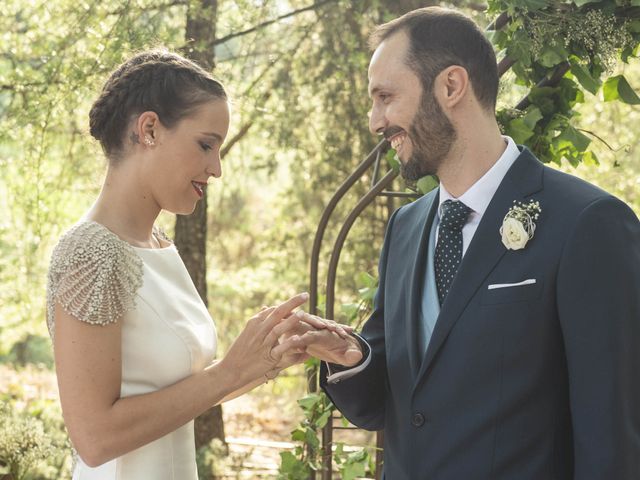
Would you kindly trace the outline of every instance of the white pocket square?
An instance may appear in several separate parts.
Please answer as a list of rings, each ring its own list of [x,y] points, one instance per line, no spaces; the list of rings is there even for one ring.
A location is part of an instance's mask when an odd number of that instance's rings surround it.
[[[535,284],[536,283],[536,279],[528,279],[523,281],[515,283],[514,283],[492,284],[488,285],[488,290],[498,289],[503,288],[515,287],[519,286]]]

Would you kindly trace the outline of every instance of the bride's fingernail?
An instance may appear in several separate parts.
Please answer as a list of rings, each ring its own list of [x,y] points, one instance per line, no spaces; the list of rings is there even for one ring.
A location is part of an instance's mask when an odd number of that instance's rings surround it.
[[[307,300],[309,298],[309,294],[306,292],[305,292],[300,295],[301,300],[302,299]]]
[[[304,318],[305,314],[305,312],[301,310],[297,311],[296,311],[295,315],[299,318]]]

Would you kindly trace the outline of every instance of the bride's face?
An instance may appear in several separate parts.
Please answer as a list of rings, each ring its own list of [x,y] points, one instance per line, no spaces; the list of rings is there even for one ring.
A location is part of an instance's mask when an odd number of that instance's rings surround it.
[[[189,214],[193,212],[197,203],[206,193],[206,186],[211,176],[218,177],[222,175],[220,156],[220,150],[228,132],[230,117],[228,102],[222,99],[215,99],[203,105],[179,122],[172,129],[160,129],[155,140],[154,155],[147,172],[149,176],[151,194],[162,209],[178,214]]]

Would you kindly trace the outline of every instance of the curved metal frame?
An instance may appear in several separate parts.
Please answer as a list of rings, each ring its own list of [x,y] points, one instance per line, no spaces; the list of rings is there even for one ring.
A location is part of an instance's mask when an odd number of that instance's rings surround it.
[[[371,188],[358,202],[346,218],[336,238],[331,254],[327,274],[325,312],[326,318],[333,318],[335,302],[335,289],[339,259],[345,241],[353,225],[364,209],[372,203],[377,196],[406,197],[415,197],[420,195],[414,193],[389,191],[384,189],[389,187],[398,174],[395,170],[390,170],[378,180],[382,159],[389,147],[388,141],[382,140],[374,148],[367,157],[341,185],[329,202],[321,217],[314,241],[311,258],[310,273],[310,311],[313,315],[318,313],[318,270],[321,246],[328,223],[339,202],[349,190],[364,174],[367,170],[373,166],[373,174]],[[321,476],[322,480],[331,480],[332,471],[333,415],[322,431],[322,467]],[[377,449],[376,460],[376,470],[379,474],[382,461],[381,451],[382,445],[382,432],[378,432],[376,442]],[[313,372],[308,379],[309,391],[317,391],[317,372]],[[309,479],[316,479],[315,471]]]

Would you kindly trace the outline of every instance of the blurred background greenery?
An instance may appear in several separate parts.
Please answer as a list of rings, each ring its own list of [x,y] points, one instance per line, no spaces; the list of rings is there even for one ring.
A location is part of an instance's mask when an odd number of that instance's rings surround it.
[[[367,67],[369,59],[366,37],[373,26],[430,2],[378,0],[301,0],[208,0],[216,9],[215,75],[228,87],[233,101],[232,125],[223,162],[223,176],[209,187],[207,258],[208,306],[218,328],[220,352],[224,352],[253,311],[308,288],[309,258],[315,230],[325,204],[342,181],[377,143],[367,128]],[[49,256],[59,236],[87,210],[99,191],[106,164],[99,146],[88,136],[88,109],[110,71],[131,53],[154,45],[184,51],[187,12],[201,2],[190,0],[3,0],[0,4],[0,270],[0,424],[0,466],[17,449],[34,455],[21,457],[24,464],[46,458],[38,467],[20,466],[34,478],[67,478],[70,462],[52,375],[52,354],[45,323],[45,288]],[[558,167],[595,183],[625,200],[640,214],[640,114],[637,107],[619,102],[605,102],[600,92],[586,95],[584,103],[575,106],[579,125],[589,131],[599,163],[587,162],[575,167],[566,162]],[[341,256],[336,303],[346,305],[339,319],[351,318],[365,272],[374,274],[387,216],[400,205],[398,200],[379,199],[357,220]],[[299,369],[281,383],[276,393],[292,406],[304,390],[305,378]],[[335,214],[325,244],[331,245],[339,222],[367,189],[369,177],[364,179]],[[527,90],[508,73],[502,80],[500,106],[512,106]],[[492,19],[485,13],[486,5],[468,1],[455,1],[443,5],[459,7],[486,27]],[[640,63],[634,58],[627,64],[613,62],[609,74],[623,73],[632,86],[640,85]],[[176,218],[164,212],[158,222],[172,236]],[[326,275],[326,254],[321,258],[320,279]],[[396,180],[395,189],[405,189],[401,180]],[[37,442],[39,451],[29,447],[29,442]],[[22,470],[11,472],[20,479]]]

